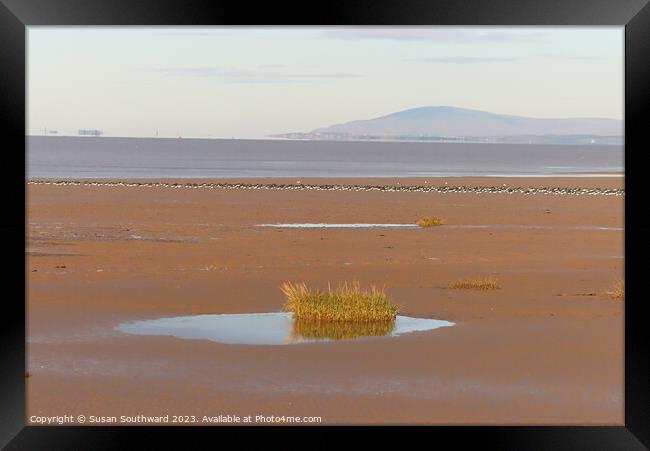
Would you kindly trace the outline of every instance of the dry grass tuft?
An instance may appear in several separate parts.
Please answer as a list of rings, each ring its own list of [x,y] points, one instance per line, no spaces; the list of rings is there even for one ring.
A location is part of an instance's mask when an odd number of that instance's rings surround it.
[[[625,286],[624,281],[620,280],[614,284],[614,285],[611,291],[607,292],[611,299],[619,300],[624,301],[625,299]]]
[[[496,278],[492,277],[485,277],[481,278],[463,278],[449,284],[448,288],[453,289],[469,289],[486,290],[490,290],[499,289],[500,287]]]
[[[284,282],[280,288],[286,297],[285,310],[293,312],[295,320],[372,322],[381,321],[393,321],[397,315],[398,309],[390,300],[384,290],[372,286],[367,290],[362,289],[359,281],[346,282],[333,288],[328,284],[327,291],[309,288],[305,283]]]
[[[444,224],[444,221],[442,219],[435,217],[422,217],[416,221],[416,224],[420,226],[421,227],[426,227],[439,226]]]

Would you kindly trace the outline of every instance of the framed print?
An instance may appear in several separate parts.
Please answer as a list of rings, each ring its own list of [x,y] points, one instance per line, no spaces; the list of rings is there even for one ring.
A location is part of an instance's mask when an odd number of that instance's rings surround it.
[[[283,439],[297,428],[324,445],[338,426],[428,426],[399,432],[509,449],[643,449],[648,446],[648,360],[640,284],[648,230],[641,198],[644,119],[648,103],[650,9],[644,0],[621,2],[574,0],[551,6],[530,2],[353,2],[309,8],[277,4],[256,6],[225,2],[92,2],[3,0],[0,87],[9,148],[7,244],[17,247],[4,264],[5,280],[18,288],[7,300],[3,372],[2,443],[8,449],[130,447],[135,434],[168,444],[227,434],[247,442],[247,428]],[[362,432],[381,442],[405,440],[391,430],[374,427]]]

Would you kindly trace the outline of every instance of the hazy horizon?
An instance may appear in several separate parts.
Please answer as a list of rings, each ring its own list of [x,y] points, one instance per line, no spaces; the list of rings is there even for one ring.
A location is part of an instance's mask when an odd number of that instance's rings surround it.
[[[76,135],[79,128],[100,129],[108,136],[227,138],[261,139],[273,134],[311,130],[350,121],[374,118],[421,106],[451,106],[502,114],[540,118],[600,118],[623,119],[623,27],[48,27],[30,26],[27,30],[27,135],[41,135],[47,130],[57,130],[60,135]]]

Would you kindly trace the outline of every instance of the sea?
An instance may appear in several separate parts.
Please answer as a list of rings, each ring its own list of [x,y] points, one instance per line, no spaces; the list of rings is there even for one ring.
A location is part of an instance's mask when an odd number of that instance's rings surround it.
[[[28,136],[26,154],[27,179],[77,180],[82,179],[179,178],[366,177],[427,177],[494,176],[519,177],[577,176],[588,177],[620,176],[624,169],[624,146],[466,143],[335,141],[227,139],[75,137]]]

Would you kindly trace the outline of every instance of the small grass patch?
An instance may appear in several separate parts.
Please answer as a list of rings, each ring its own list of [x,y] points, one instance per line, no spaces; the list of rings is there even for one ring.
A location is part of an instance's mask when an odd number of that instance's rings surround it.
[[[442,219],[435,217],[422,217],[416,221],[416,224],[420,226],[421,227],[426,227],[439,226],[444,224],[444,221]]]
[[[619,300],[624,301],[625,299],[625,286],[624,281],[617,281],[614,285],[611,291],[607,292],[611,299]]]
[[[284,282],[280,288],[286,297],[285,311],[293,312],[295,320],[334,321],[366,322],[387,321],[393,321],[397,315],[398,309],[387,296],[385,290],[372,286],[368,289],[363,289],[358,281],[346,282],[333,289],[329,283],[327,291],[309,287],[304,283]]]
[[[500,287],[496,278],[492,277],[483,277],[481,278],[465,278],[459,279],[449,284],[448,288],[453,289],[467,289],[486,290],[490,290],[499,289]]]

